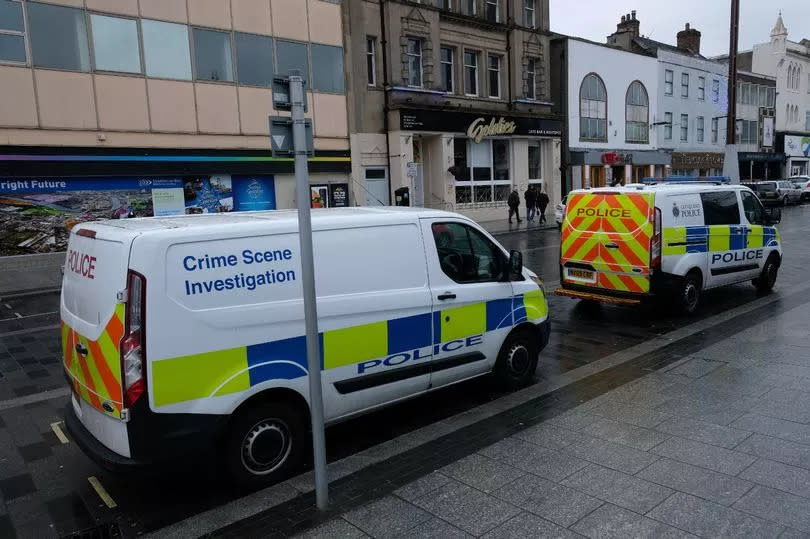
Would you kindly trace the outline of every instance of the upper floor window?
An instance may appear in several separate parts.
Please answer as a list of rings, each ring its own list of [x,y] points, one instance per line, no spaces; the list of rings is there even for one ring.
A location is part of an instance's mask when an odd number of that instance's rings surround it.
[[[477,14],[477,0],[460,0],[461,12],[462,14],[467,15],[473,16]]]
[[[27,63],[27,56],[25,46],[25,28],[22,4],[18,1],[2,0],[0,3],[0,62]]]
[[[681,114],[680,133],[680,139],[683,143],[688,141],[688,114]]]
[[[485,20],[492,22],[500,22],[500,0],[485,0]]]
[[[626,142],[645,143],[649,142],[649,106],[648,95],[644,86],[638,81],[634,81],[628,88],[626,96]]]
[[[90,14],[90,21],[92,36],[92,44],[94,59],[94,66],[95,70],[131,73],[142,73],[137,23],[134,19],[114,17],[95,14]]]
[[[238,79],[239,84],[263,87],[271,87],[274,73],[273,48],[273,39],[268,36],[235,32],[234,37],[236,52],[236,60]]]
[[[407,43],[407,60],[408,86],[415,87],[421,87],[422,85],[423,76],[422,51],[422,40],[415,38],[408,38]]]
[[[440,5],[442,9],[451,10],[453,9],[453,0],[441,0],[441,1]]]
[[[527,62],[527,69],[526,74],[527,82],[527,86],[526,99],[536,99],[536,78],[537,60],[533,58],[529,58]]]
[[[344,93],[343,49],[341,47],[312,43],[311,47],[312,71],[312,82],[311,86],[313,90],[334,93]]]
[[[304,43],[276,40],[277,70],[278,74],[288,75],[291,70],[298,70],[306,80],[309,73],[309,53],[307,44]],[[305,80],[308,87],[310,82]]]
[[[607,141],[607,121],[606,117],[607,107],[607,95],[603,81],[596,74],[592,73],[584,77],[580,90],[580,138],[584,140]]]
[[[712,81],[712,102],[714,103],[719,103],[720,82],[717,78]]]
[[[488,55],[488,68],[489,90],[489,97],[494,98],[501,98],[500,83],[500,73],[501,57],[496,55]]]
[[[453,93],[455,89],[454,86],[454,51],[452,48],[443,46],[440,51],[441,77],[441,89],[447,93]]]
[[[688,98],[689,92],[689,73],[682,73],[681,82],[681,97]]]
[[[674,72],[671,70],[665,70],[665,95],[669,96],[673,95],[673,90]]]
[[[90,71],[90,59],[86,27],[85,13],[82,9],[31,2],[27,2],[27,12],[33,65],[37,67],[63,69],[77,71]]]
[[[478,52],[464,51],[464,76],[465,94],[471,96],[478,96],[478,75],[477,71],[478,57]]]
[[[146,75],[153,77],[187,80],[191,80],[191,62],[189,44],[188,26],[180,24],[150,20],[142,20],[141,25]]]
[[[698,78],[698,86],[697,91],[698,95],[697,96],[698,100],[705,100],[705,85],[706,79],[702,76]]]
[[[718,142],[719,122],[719,118],[712,118],[711,129],[712,131],[711,136],[711,140],[712,144],[717,144]]]
[[[807,111],[806,113],[805,124],[805,131],[810,131],[810,111]]]
[[[366,49],[365,53],[366,59],[367,83],[368,86],[376,86],[376,39],[372,37],[366,37]]]
[[[233,71],[230,33],[204,29],[194,28],[193,32],[195,56],[195,63],[196,79],[200,80],[221,81],[234,81]]]
[[[698,116],[696,120],[696,137],[698,143],[704,143],[704,130],[705,126],[704,123],[705,121],[703,116]]]
[[[672,140],[672,132],[673,114],[670,112],[665,112],[664,117],[665,122],[664,126],[665,140]]]
[[[536,21],[535,0],[524,0],[524,25],[529,28],[536,28]]]
[[[810,95],[810,73],[808,73],[807,82],[807,93],[809,93]]]

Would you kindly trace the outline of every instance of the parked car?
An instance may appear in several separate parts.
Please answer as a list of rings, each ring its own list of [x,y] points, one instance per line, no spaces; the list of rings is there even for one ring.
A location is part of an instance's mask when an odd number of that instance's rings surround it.
[[[562,198],[562,199],[555,207],[555,220],[558,228],[561,228],[565,212],[566,203],[567,195]]]
[[[789,181],[791,181],[795,187],[801,190],[801,200],[802,202],[810,200],[810,175],[803,175],[789,178]]]
[[[773,206],[781,203],[781,199],[778,187],[778,182],[774,181],[761,181],[759,182],[743,183],[753,191],[765,207],[766,206]]]
[[[802,195],[802,190],[796,186],[794,184],[791,180],[780,180],[778,183],[778,189],[783,206],[792,203],[800,203]]]

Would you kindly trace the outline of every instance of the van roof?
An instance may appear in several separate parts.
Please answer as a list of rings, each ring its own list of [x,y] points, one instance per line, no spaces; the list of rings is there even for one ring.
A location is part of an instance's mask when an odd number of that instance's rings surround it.
[[[124,230],[136,234],[151,231],[176,229],[189,231],[210,228],[220,229],[224,226],[247,225],[261,225],[270,222],[284,229],[298,228],[298,210],[268,210],[264,211],[236,212],[137,218],[97,221],[80,224],[76,228],[103,226],[107,226]],[[412,222],[420,218],[459,218],[458,214],[445,211],[420,208],[402,207],[353,207],[349,208],[312,209],[313,228],[327,228],[334,225],[384,222],[388,224],[402,222]]]
[[[727,184],[705,183],[674,183],[630,184],[624,186],[608,187],[601,187],[584,190],[577,190],[578,192],[597,193],[611,193],[664,192],[668,194],[681,194],[694,193],[723,190],[739,190],[748,189],[746,186],[738,184],[731,185]]]

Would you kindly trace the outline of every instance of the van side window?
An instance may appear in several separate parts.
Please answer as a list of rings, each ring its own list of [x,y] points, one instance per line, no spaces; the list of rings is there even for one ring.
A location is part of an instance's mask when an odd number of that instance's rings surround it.
[[[742,202],[745,215],[750,224],[755,225],[759,225],[763,224],[763,208],[756,196],[749,192],[745,191],[741,191]]]
[[[740,224],[739,206],[736,193],[735,191],[720,191],[716,192],[701,193],[702,202],[705,218],[705,226],[718,225],[733,225]]]
[[[502,275],[505,262],[503,254],[491,241],[475,229],[459,223],[436,223],[431,226],[437,249],[441,268],[446,275],[458,283],[472,283],[498,281]]]

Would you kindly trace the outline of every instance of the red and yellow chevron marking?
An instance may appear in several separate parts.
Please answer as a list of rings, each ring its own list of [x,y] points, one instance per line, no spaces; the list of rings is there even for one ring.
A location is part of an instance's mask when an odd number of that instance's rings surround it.
[[[123,405],[123,395],[120,365],[120,346],[124,330],[124,305],[120,304],[116,309],[97,340],[89,340],[63,322],[61,326],[64,367],[70,376],[74,389],[81,397],[95,408],[111,416],[120,418]],[[76,349],[77,343],[87,349],[87,355],[81,356]],[[104,403],[108,403],[112,410],[105,410]]]
[[[572,262],[588,263],[598,272],[596,287],[626,292],[645,293],[649,291],[649,273],[650,240],[653,233],[653,223],[654,201],[652,193],[575,193],[570,197],[563,229],[561,248],[561,263]],[[587,216],[582,210],[596,209]]]

